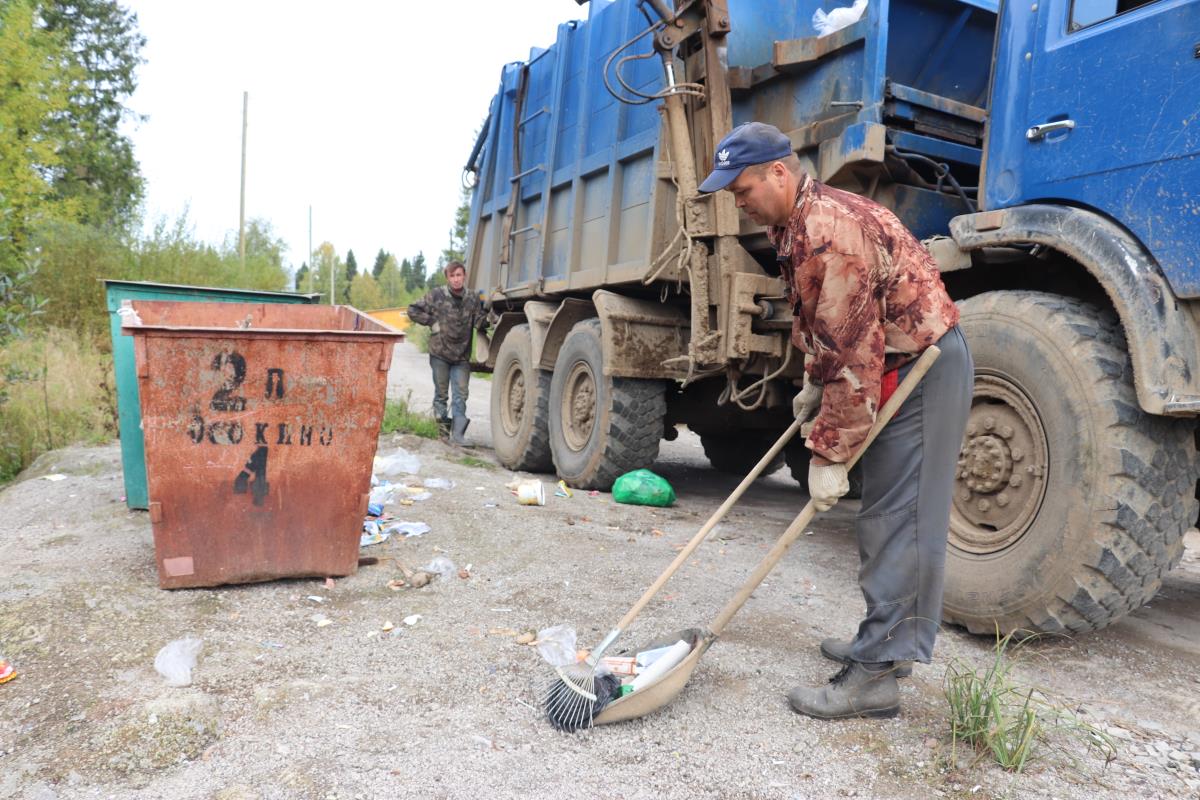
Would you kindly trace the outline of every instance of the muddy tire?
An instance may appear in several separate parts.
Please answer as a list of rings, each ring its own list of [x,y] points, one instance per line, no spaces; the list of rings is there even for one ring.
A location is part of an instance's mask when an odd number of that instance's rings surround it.
[[[557,474],[573,487],[607,491],[622,473],[651,465],[657,457],[666,409],[664,381],[604,376],[600,320],[589,319],[577,323],[567,335],[557,357],[549,391],[549,419],[550,447]]]
[[[804,446],[803,439],[798,435],[799,442],[795,441],[785,448],[784,454],[791,475],[807,493],[808,481],[808,470],[811,452],[808,448]],[[849,490],[846,499],[862,499],[862,468],[856,464],[848,474]]]
[[[490,416],[493,444],[498,460],[508,469],[547,473],[553,467],[549,441],[548,406],[551,378],[546,371],[538,369],[532,362],[532,345],[529,325],[523,324],[512,328],[502,342],[495,364],[492,385]]]
[[[746,476],[777,440],[777,436],[746,431],[742,431],[731,435],[701,434],[700,438],[705,455],[714,469],[725,473]],[[765,477],[779,470],[784,464],[784,456],[781,452],[761,473],[759,477]]]
[[[990,292],[963,301],[961,325],[972,350],[976,369],[974,397],[955,485],[947,560],[944,619],[978,633],[1021,631],[1075,632],[1099,629],[1150,600],[1182,552],[1182,535],[1197,517],[1194,422],[1146,415],[1138,405],[1120,322],[1112,314],[1077,300],[1035,292]]]

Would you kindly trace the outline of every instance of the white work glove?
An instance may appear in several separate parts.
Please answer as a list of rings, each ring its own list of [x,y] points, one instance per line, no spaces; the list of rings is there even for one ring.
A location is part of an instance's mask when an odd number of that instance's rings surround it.
[[[810,461],[808,479],[809,495],[817,510],[822,512],[827,511],[833,507],[839,499],[849,491],[848,475],[846,465],[841,463],[834,463],[826,466],[818,465]]]
[[[802,389],[795,397],[793,401],[793,410],[795,418],[801,422],[806,422],[813,418],[820,409],[823,393],[823,386],[810,380],[806,379]]]

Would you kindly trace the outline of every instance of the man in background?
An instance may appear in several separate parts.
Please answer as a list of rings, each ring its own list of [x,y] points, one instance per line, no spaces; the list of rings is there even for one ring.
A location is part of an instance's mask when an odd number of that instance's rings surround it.
[[[407,313],[413,322],[431,327],[432,334],[429,343],[429,357],[434,384],[433,412],[443,433],[449,432],[451,443],[467,447],[464,435],[469,423],[466,413],[470,372],[469,361],[473,331],[485,329],[488,322],[480,300],[466,288],[466,268],[460,261],[450,261],[444,269],[448,285],[433,289],[421,299],[409,305]],[[446,416],[448,399],[450,403],[450,415]]]

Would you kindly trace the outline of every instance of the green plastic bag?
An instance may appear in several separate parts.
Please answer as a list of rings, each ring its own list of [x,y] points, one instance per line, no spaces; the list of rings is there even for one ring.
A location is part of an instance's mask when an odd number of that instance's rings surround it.
[[[617,478],[613,486],[612,494],[615,501],[625,504],[646,505],[663,507],[672,505],[676,498],[674,490],[665,479],[646,469],[639,469],[627,473]]]

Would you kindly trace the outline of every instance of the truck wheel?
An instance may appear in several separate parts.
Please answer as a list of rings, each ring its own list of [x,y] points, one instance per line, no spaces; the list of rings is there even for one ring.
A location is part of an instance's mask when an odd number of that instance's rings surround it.
[[[793,478],[807,491],[808,481],[808,470],[811,452],[808,448],[804,446],[803,440],[798,433],[796,439],[785,448],[784,453],[789,470]],[[848,473],[849,490],[846,499],[862,499],[862,467],[856,464]]]
[[[778,438],[770,435],[757,435],[751,432],[744,431],[733,435],[701,434],[700,439],[706,456],[713,468],[721,472],[743,476],[747,475]],[[764,477],[777,471],[784,465],[784,456],[781,452],[777,458],[764,469],[759,477]]]
[[[664,381],[604,376],[601,325],[597,318],[578,322],[567,335],[559,352],[550,385],[549,402],[550,448],[558,475],[571,486],[607,491],[622,473],[651,465],[657,457],[666,409]]]
[[[508,469],[541,472],[551,471],[552,463],[549,443],[548,402],[551,379],[549,374],[532,364],[532,344],[529,324],[522,324],[512,328],[502,342],[495,364],[490,409],[493,445],[499,461]]]
[[[1197,515],[1194,422],[1146,415],[1138,406],[1125,341],[1116,317],[1078,300],[1043,293],[1014,291],[985,293],[961,302],[961,324],[975,359],[975,391],[955,483],[946,570],[944,619],[980,634],[1021,630],[1054,632],[1097,630],[1151,599],[1166,573],[1182,555],[1182,535]]]

